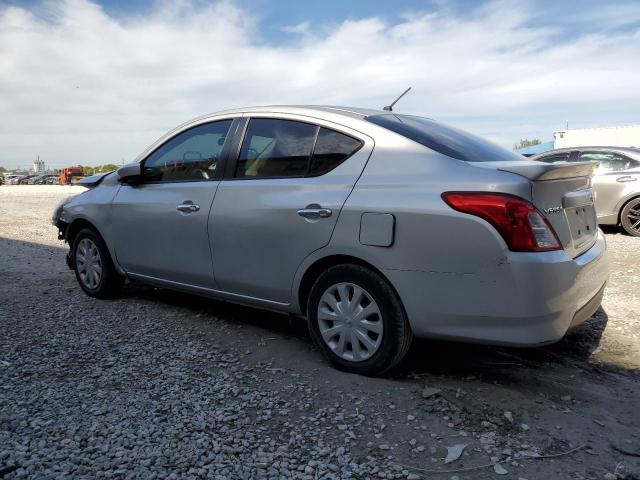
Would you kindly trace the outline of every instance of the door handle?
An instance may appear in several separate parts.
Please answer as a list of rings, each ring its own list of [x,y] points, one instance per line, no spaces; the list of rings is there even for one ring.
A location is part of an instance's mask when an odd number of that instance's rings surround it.
[[[618,177],[616,180],[617,182],[622,183],[637,181],[637,178],[630,176],[621,176],[623,177]]]
[[[185,213],[189,213],[196,212],[200,210],[200,206],[195,204],[191,201],[185,201],[185,202],[181,204],[176,206],[176,210]]]
[[[328,218],[332,216],[332,210],[325,208],[323,208],[319,205],[315,204],[311,204],[304,208],[297,211],[298,215],[309,219]]]

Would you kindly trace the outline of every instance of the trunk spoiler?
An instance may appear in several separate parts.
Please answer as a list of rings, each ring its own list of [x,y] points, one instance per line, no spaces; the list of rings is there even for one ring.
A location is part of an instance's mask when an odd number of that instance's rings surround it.
[[[517,174],[534,181],[542,181],[562,179],[582,177],[592,177],[598,165],[596,161],[571,162],[551,164],[533,160],[525,160],[521,161],[480,162],[469,163],[470,165],[489,168]]]
[[[91,176],[83,178],[74,184],[79,185],[90,189],[96,187],[105,177],[114,172],[103,173],[95,174]]]

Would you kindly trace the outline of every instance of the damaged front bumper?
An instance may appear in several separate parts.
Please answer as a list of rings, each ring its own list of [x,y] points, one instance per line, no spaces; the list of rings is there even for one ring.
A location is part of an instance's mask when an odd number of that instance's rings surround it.
[[[58,203],[54,210],[52,215],[51,222],[58,230],[58,240],[67,240],[67,233],[69,225],[69,221],[65,210],[65,206],[72,200],[77,196],[73,195],[64,198]]]
[[[66,234],[68,226],[68,224],[61,220],[59,220],[54,223],[54,225],[58,230],[58,236],[57,236],[59,240],[66,240]]]
[[[58,230],[58,239],[61,240],[67,241],[67,233],[69,225],[64,221],[60,219],[56,220],[54,218],[54,225]],[[68,267],[72,270],[74,269],[71,257],[71,251],[69,250],[66,254],[65,259]]]
[[[64,206],[69,201],[71,197],[69,197],[61,201],[55,209],[52,218],[52,224],[57,228],[58,232],[57,236],[59,240],[67,241],[67,234],[69,225],[65,218]],[[71,258],[71,253],[72,252],[68,251],[65,259],[67,264],[70,269],[73,269],[73,264]]]

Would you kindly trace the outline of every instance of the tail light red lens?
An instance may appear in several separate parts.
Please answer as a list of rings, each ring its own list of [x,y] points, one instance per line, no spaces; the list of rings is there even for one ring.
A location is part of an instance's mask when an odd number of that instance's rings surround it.
[[[542,214],[529,202],[517,196],[499,193],[473,192],[447,192],[442,195],[443,200],[455,210],[483,218],[488,222],[498,231],[512,251],[531,252],[558,250],[562,248],[555,231]]]

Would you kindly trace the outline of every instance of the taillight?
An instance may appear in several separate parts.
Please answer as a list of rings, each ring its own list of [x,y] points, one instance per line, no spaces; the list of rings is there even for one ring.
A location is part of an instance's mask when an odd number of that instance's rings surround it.
[[[447,192],[442,194],[443,200],[455,210],[480,217],[490,223],[501,235],[507,244],[510,250],[528,252],[559,250],[561,246],[556,234],[552,227],[537,209],[530,202],[513,195],[498,193],[474,192]]]

